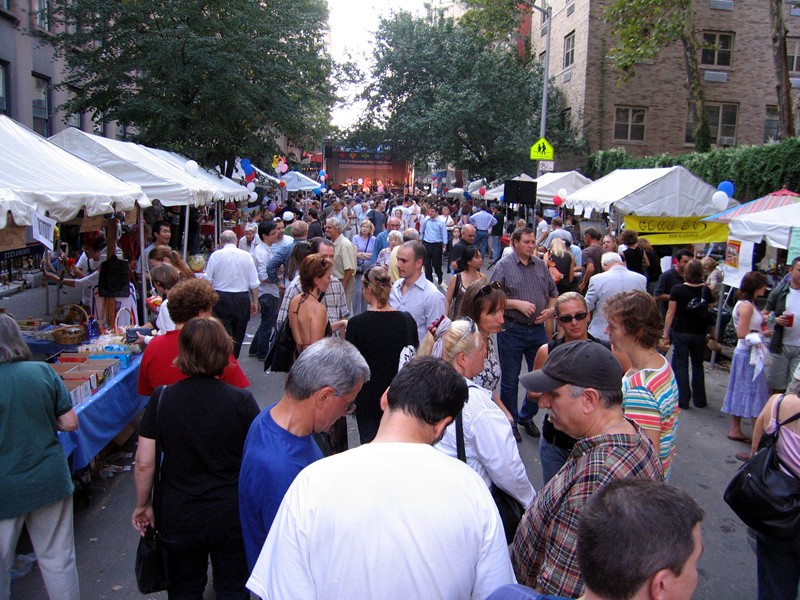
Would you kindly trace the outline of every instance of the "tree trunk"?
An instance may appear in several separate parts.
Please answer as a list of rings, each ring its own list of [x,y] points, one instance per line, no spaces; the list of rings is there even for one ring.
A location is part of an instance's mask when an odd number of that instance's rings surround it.
[[[783,16],[783,0],[770,0],[771,33],[773,56],[777,81],[777,90],[779,121],[779,139],[788,139],[796,135],[793,115],[788,63],[786,38],[787,32]]]
[[[711,145],[709,125],[705,111],[705,99],[698,59],[698,45],[695,33],[695,27],[694,10],[691,2],[687,2],[686,18],[680,38],[684,48],[684,57],[686,67],[690,117],[694,127],[695,150],[699,152],[706,152],[710,150]]]

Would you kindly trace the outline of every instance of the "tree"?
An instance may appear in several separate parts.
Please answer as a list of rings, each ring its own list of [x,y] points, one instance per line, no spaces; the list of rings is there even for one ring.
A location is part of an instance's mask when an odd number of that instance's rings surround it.
[[[793,115],[786,40],[787,30],[783,15],[783,8],[784,4],[782,0],[770,0],[771,32],[773,55],[777,80],[777,91],[779,118],[779,137],[784,140],[795,136],[795,128]]]
[[[691,0],[611,0],[605,9],[604,19],[610,26],[615,43],[608,53],[612,63],[620,73],[623,80],[627,80],[635,76],[635,64],[654,60],[667,45],[680,41],[682,45],[686,70],[689,101],[689,118],[692,125],[696,151],[703,152],[710,150],[710,131],[705,109],[705,98],[698,58],[698,44],[695,29],[695,15]]]
[[[69,113],[93,113],[135,128],[136,141],[181,152],[207,164],[220,164],[239,155],[264,160],[276,151],[275,136],[280,132],[300,146],[322,138],[327,130],[334,97],[328,78],[332,64],[324,49],[324,29],[328,20],[325,0],[272,0],[268,3],[247,0],[58,0],[51,3],[56,34],[42,34],[66,61],[66,76],[59,86],[78,91],[62,108]]]
[[[372,84],[364,91],[368,106],[359,131],[374,144],[379,132],[383,132],[384,145],[389,146],[402,157],[422,163],[432,158],[440,164],[450,164],[490,180],[530,170],[529,149],[538,137],[538,120],[541,113],[542,69],[538,63],[525,64],[516,51],[488,43],[449,19],[437,18],[433,22],[401,12],[388,19],[383,19],[376,34],[375,65],[372,71]],[[548,136],[559,151],[568,152],[582,147],[573,128],[563,122],[564,99],[559,90],[551,85],[549,96]],[[358,136],[351,136],[351,141],[358,142]]]

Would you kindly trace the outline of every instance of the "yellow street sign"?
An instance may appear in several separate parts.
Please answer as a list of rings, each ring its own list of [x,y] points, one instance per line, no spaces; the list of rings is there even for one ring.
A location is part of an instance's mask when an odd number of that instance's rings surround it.
[[[554,147],[548,142],[546,138],[542,137],[530,148],[530,159],[538,161],[550,161],[554,160]]]

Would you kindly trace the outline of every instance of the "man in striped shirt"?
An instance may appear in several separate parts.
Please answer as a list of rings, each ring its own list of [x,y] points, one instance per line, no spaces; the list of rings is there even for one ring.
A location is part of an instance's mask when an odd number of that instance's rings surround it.
[[[528,391],[540,393],[539,406],[546,409],[555,428],[578,439],[565,465],[541,491],[523,517],[516,534],[512,550],[512,561],[518,581],[542,593],[573,598],[582,596],[584,586],[576,554],[577,529],[581,514],[587,502],[596,490],[613,480],[631,478],[663,480],[663,471],[656,451],[636,423],[625,418],[622,409],[622,369],[612,353],[600,344],[587,340],[564,344],[553,349],[541,370],[523,375],[519,380]]]

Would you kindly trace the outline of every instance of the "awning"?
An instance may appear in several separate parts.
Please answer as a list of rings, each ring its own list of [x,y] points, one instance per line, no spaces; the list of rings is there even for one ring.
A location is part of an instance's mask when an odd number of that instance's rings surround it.
[[[729,223],[734,219],[749,214],[761,212],[772,209],[790,205],[800,201],[800,194],[784,189],[769,194],[763,197],[746,203],[742,205],[733,207],[704,218],[702,221],[724,223]]]
[[[321,186],[322,184],[296,171],[289,171],[279,178],[287,183],[284,189],[289,192],[302,191],[311,191]]]
[[[215,199],[220,200],[227,200],[242,201],[247,200],[249,193],[245,187],[236,183],[232,179],[222,176],[216,171],[210,172],[200,167],[194,177],[198,178],[203,184],[214,186],[218,191],[215,195]],[[180,154],[159,149],[143,146],[160,158],[172,164],[176,167],[185,171],[185,165],[190,159]]]

